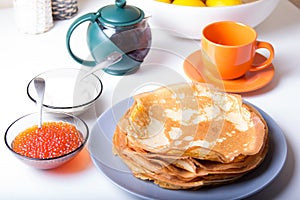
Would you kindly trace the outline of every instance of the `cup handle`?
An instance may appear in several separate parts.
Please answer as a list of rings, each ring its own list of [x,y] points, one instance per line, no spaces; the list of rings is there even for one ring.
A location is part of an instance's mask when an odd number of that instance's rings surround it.
[[[263,62],[258,64],[253,64],[251,68],[250,67],[250,71],[256,71],[261,70],[267,67],[271,64],[274,57],[274,49],[272,45],[270,43],[261,41],[257,41],[256,44],[256,49],[263,48],[267,49],[268,50],[270,54],[268,58]]]
[[[94,13],[89,13],[80,17],[73,22],[67,32],[66,39],[66,43],[68,51],[72,58],[77,62],[84,65],[92,67],[97,65],[96,61],[90,61],[82,59],[75,55],[71,49],[70,42],[71,36],[74,30],[81,24],[87,21],[93,22],[97,19],[98,15]]]

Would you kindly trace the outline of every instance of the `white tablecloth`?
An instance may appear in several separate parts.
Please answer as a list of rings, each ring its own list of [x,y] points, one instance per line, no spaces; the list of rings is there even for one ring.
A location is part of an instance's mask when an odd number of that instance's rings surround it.
[[[242,95],[246,100],[261,108],[275,120],[284,132],[288,145],[288,154],[286,162],[281,174],[268,186],[262,191],[249,198],[252,199],[295,199],[300,197],[299,187],[300,183],[300,134],[299,130],[300,118],[300,95],[299,91],[300,77],[300,10],[287,0],[282,0],[270,17],[256,28],[259,35],[259,39],[271,42],[274,46],[276,52],[273,63],[276,70],[275,76],[271,83],[259,90]],[[6,129],[13,121],[21,116],[35,111],[35,104],[28,99],[26,92],[27,83],[36,75],[49,69],[65,67],[71,67],[78,68],[82,67],[69,56],[65,44],[65,35],[73,19],[62,21],[56,21],[54,27],[48,32],[38,35],[26,35],[17,31],[12,7],[5,9],[0,9],[0,85],[1,89],[0,118],[0,133],[3,138]],[[69,163],[57,169],[46,171],[35,170],[24,165],[11,154],[6,147],[3,139],[0,139],[0,199],[89,199],[137,199],[134,196],[118,188],[93,165],[87,149]],[[199,41],[181,39],[171,36],[160,30],[153,30],[153,48],[150,52],[140,70],[129,76],[121,77],[100,73],[104,86],[104,92],[93,108],[79,117],[87,122],[90,128],[103,111],[107,109],[118,100],[145,90],[150,86],[187,80],[182,68],[183,58],[201,47]],[[85,35],[86,28],[83,24],[72,37],[74,50],[78,54],[88,57]],[[79,4],[79,12],[75,18],[89,12],[94,12],[111,1],[81,0]],[[118,86],[127,85],[127,90],[120,91]],[[164,80],[156,77],[164,76]]]

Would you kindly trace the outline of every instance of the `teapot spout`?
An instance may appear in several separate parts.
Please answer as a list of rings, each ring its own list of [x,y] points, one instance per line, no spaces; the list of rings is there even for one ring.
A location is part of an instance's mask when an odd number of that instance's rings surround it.
[[[143,20],[145,20],[146,22],[150,19],[149,18],[153,17],[150,15],[149,16],[145,16]]]
[[[145,16],[141,21],[139,24],[141,25],[138,27],[143,28],[147,28],[148,26],[148,20],[153,16]]]

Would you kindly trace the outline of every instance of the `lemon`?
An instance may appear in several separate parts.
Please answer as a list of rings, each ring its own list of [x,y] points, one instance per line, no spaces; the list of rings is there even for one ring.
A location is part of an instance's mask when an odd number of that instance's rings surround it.
[[[172,3],[172,0],[155,0],[159,2],[170,3],[168,4]]]
[[[174,0],[173,3],[173,4],[187,6],[202,6],[202,7],[206,5],[200,0]]]
[[[206,5],[210,7],[221,6],[231,6],[238,5],[242,4],[242,1],[240,0],[206,0]]]

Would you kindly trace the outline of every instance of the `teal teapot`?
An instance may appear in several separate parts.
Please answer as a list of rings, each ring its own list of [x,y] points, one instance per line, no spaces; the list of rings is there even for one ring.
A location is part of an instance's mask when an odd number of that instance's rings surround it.
[[[95,13],[89,13],[80,17],[73,22],[69,28],[66,37],[66,41],[68,52],[75,61],[86,66],[93,67],[105,60],[112,52],[118,52],[122,54],[121,60],[103,70],[109,74],[118,75],[123,75],[136,71],[144,60],[150,49],[152,37],[150,27],[144,13],[141,9],[134,6],[126,5],[126,0],[116,0],[115,4],[102,7]],[[87,29],[87,36],[86,34],[88,48],[94,60],[85,60],[74,54],[71,48],[70,43],[71,36],[73,32],[78,26],[85,22],[90,22]]]

